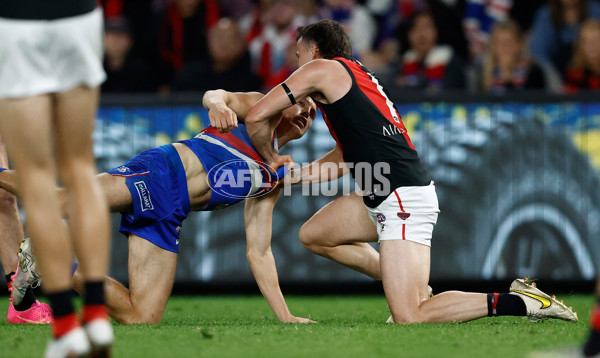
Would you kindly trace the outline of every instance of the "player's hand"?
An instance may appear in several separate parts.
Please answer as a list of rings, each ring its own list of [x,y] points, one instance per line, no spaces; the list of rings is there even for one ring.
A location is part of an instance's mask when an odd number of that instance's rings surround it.
[[[267,163],[269,166],[269,170],[274,173],[275,173],[277,169],[283,166],[287,166],[290,170],[294,165],[294,161],[290,155],[281,155],[277,153],[275,153],[270,159],[268,163]]]
[[[208,113],[210,122],[212,126],[216,128],[222,133],[226,133],[238,126],[238,121],[237,116],[234,111],[225,105],[220,105],[211,107]]]
[[[291,316],[290,318],[283,321],[281,322],[288,323],[299,323],[304,324],[313,323],[317,323],[317,322],[310,319],[301,317]]]

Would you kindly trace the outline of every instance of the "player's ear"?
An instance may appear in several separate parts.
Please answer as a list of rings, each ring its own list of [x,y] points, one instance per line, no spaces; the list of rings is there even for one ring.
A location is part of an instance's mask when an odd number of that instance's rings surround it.
[[[311,58],[315,59],[321,57],[317,54],[319,54],[319,50],[316,44],[312,43],[310,45]]]

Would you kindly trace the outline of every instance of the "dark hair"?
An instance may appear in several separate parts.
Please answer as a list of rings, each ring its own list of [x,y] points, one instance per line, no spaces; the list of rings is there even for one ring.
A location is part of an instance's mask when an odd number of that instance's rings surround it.
[[[552,0],[549,2],[549,6],[554,27],[558,29],[562,27],[564,22],[564,7],[562,4],[561,0]],[[577,20],[580,25],[587,17],[587,12],[588,0],[580,0],[577,5]]]
[[[331,59],[335,57],[352,57],[352,49],[349,38],[343,27],[336,21],[325,19],[303,27],[299,27],[297,30],[296,42],[300,39],[316,45],[319,50],[321,57],[327,59]]]

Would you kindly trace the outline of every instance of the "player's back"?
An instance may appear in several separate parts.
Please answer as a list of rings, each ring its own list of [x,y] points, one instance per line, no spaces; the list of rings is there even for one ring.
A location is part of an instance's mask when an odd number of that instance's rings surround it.
[[[389,192],[365,196],[365,203],[371,207],[377,207],[394,188],[405,186],[429,186],[430,178],[411,142],[405,127],[398,112],[378,81],[370,72],[356,60],[338,57],[333,59],[341,63],[352,78],[352,87],[342,98],[330,104],[319,103],[330,131],[343,153],[344,160],[352,164],[367,163],[370,168],[357,174],[356,168],[350,170],[352,174],[369,195],[373,185],[382,184],[383,177],[390,182]],[[389,173],[381,172],[381,177],[376,174],[377,166],[389,165]]]
[[[211,199],[205,210],[212,210],[226,207],[241,201],[250,196],[257,196],[263,194],[272,188],[274,178],[250,140],[245,125],[240,125],[227,133],[220,133],[215,127],[209,127],[200,132],[196,137],[181,142],[190,148],[196,155],[202,164],[208,175],[208,179],[212,190]],[[272,144],[277,148],[275,140]]]

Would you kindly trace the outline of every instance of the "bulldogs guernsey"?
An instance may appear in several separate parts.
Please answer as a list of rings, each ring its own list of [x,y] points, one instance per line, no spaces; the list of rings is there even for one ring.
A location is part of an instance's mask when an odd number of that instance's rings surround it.
[[[331,134],[336,141],[343,154],[344,160],[355,165],[362,162],[370,164],[370,168],[375,168],[374,164],[384,162],[390,164],[390,172],[381,175],[390,182],[389,192],[372,192],[372,186],[363,187],[362,183],[357,183],[365,192],[364,201],[367,206],[373,208],[381,204],[394,189],[404,186],[424,186],[429,185],[431,181],[428,173],[420,161],[418,154],[411,142],[405,127],[397,110],[386,94],[376,78],[361,64],[353,59],[337,57],[335,59],[344,66],[352,78],[352,87],[342,98],[330,104],[318,103]],[[382,184],[372,169],[358,175],[365,175],[366,182],[375,185]],[[357,174],[352,167],[351,172],[356,180]]]
[[[252,144],[247,132],[245,125],[240,123],[237,127],[227,133],[220,133],[215,127],[209,127],[200,132],[196,137],[181,142],[190,148],[200,160],[208,175],[208,179],[212,190],[210,202],[204,210],[211,210],[220,209],[232,205],[249,197],[261,195],[272,189],[274,182],[285,175],[285,171],[283,167],[274,174],[270,173],[266,165]],[[277,151],[277,141],[275,136],[272,144]]]

